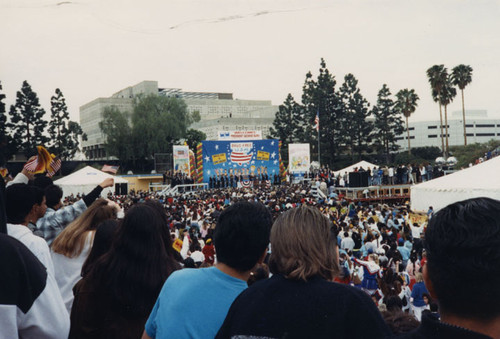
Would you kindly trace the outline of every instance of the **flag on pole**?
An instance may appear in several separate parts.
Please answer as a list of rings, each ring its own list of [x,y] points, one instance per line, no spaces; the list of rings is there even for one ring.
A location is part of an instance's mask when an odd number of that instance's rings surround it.
[[[106,172],[113,173],[111,174],[116,174],[119,168],[119,166],[113,166],[105,164],[102,168],[101,171]]]
[[[60,158],[58,157],[54,158],[53,158],[49,165],[47,169],[47,175],[50,177],[54,176],[61,167],[62,163]]]
[[[318,110],[315,118],[314,123],[315,124],[313,128],[317,130],[316,131],[320,132],[319,131],[319,110]]]

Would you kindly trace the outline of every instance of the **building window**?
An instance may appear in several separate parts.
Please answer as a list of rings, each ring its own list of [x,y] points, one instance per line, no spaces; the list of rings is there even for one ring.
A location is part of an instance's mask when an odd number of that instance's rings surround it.
[[[411,130],[409,131],[414,130],[415,130],[415,127],[409,127],[408,130]]]
[[[405,137],[396,137],[395,139],[396,141],[401,140],[405,139],[403,138]]]
[[[495,133],[476,133],[476,136],[495,136]]]
[[[493,124],[476,124],[476,127],[479,128],[491,128],[493,127],[494,129],[495,125]]]
[[[473,133],[467,133],[466,136],[471,137],[475,136],[474,135]]]
[[[428,138],[437,138],[437,135],[433,134],[435,135],[428,135]]]
[[[472,124],[466,124],[466,128],[471,128],[475,126]]]
[[[438,127],[436,126],[428,126],[428,129],[435,129]]]

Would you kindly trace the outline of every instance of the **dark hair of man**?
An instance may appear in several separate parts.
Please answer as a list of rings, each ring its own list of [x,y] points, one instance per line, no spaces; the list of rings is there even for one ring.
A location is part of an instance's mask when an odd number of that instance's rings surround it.
[[[428,259],[427,264],[428,276],[431,281],[442,312],[475,319],[490,320],[500,315],[500,271],[500,201],[487,198],[475,198],[454,203],[440,210],[431,220],[425,234],[425,247]]]
[[[27,216],[30,212],[33,206],[37,203],[38,197],[36,197],[36,191],[35,187],[26,184],[21,183],[17,184],[12,184],[6,188],[5,201],[5,208],[7,216],[7,222],[14,224],[23,224]],[[40,203],[43,201],[43,191],[42,194],[42,200]]]
[[[171,246],[170,233],[163,217],[153,208],[144,204],[138,204],[129,209],[117,231],[111,249],[99,259],[85,279],[102,291],[130,314],[143,315],[149,314],[156,300],[165,281],[172,272],[180,268],[179,264],[167,254],[166,243]]]
[[[48,177],[44,174],[42,175],[40,175],[36,176],[33,182],[34,186],[35,186],[43,190],[45,190],[48,186],[53,185],[53,180],[49,177]]]
[[[243,201],[230,206],[223,210],[218,219],[213,239],[217,257],[217,261],[223,263],[240,272],[245,272],[253,268],[263,254],[269,243],[270,230],[272,223],[272,217],[269,211],[263,204]]]
[[[63,195],[63,191],[62,190],[59,186],[55,185],[51,185],[47,186],[44,191],[45,194],[47,207],[54,208],[60,201]]]

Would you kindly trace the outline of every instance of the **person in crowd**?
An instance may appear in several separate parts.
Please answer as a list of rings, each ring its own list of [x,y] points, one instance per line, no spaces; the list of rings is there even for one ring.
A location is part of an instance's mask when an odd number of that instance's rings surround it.
[[[97,226],[103,221],[116,218],[118,205],[105,199],[99,198],[82,214],[63,230],[52,243],[51,254],[54,265],[56,279],[68,312],[70,312],[73,300],[73,288],[80,278],[82,267],[92,247],[95,233]]]
[[[68,337],[70,325],[69,318],[54,277],[47,273],[47,269],[25,245],[16,239],[5,234],[0,234],[0,338],[43,338],[64,339]]]
[[[145,327],[143,338],[164,338],[173,334],[176,338],[213,338],[216,334],[222,323],[231,304],[241,291],[247,287],[247,281],[253,268],[257,263],[261,263],[266,255],[272,218],[266,207],[261,204],[246,202],[239,202],[224,209],[218,219],[214,235],[214,241],[217,257],[217,261],[214,267],[195,269],[185,269],[175,272],[165,283]],[[199,304],[193,309],[192,304]]]
[[[420,327],[414,331],[400,337],[403,338],[500,338],[500,332],[500,263],[500,201],[487,198],[474,198],[454,203],[438,211],[430,221],[425,237],[425,246],[428,260],[423,267],[423,278],[432,298],[437,300],[439,306],[440,322],[436,318],[424,315]]]
[[[89,254],[86,259],[83,265],[82,264],[81,275],[82,277],[86,276],[92,269],[92,268],[99,258],[106,253],[110,249],[115,236],[116,232],[118,228],[118,221],[115,219],[107,219],[98,225],[96,230],[92,247]]]
[[[172,243],[169,230],[164,218],[156,209],[145,204],[139,204],[129,209],[117,231],[110,250],[103,255],[92,265],[91,269],[74,287],[74,299],[71,315],[71,326],[69,338],[136,338],[140,337],[146,321],[164,282],[172,272],[180,268],[173,253]]]
[[[373,295],[377,291],[378,287],[377,279],[379,276],[380,271],[380,267],[378,263],[378,256],[374,253],[370,253],[366,261],[355,258],[354,261],[363,267],[363,279],[361,285],[362,289],[368,294]]]
[[[273,277],[256,283],[241,293],[231,306],[226,318],[216,338],[362,338],[368,337],[377,338],[388,336],[390,332],[373,302],[365,293],[351,286],[331,282],[339,271],[336,235],[332,231],[330,222],[318,209],[306,206],[302,206],[283,213],[278,217],[271,230],[272,253],[269,264]],[[358,325],[362,318],[363,326]]]

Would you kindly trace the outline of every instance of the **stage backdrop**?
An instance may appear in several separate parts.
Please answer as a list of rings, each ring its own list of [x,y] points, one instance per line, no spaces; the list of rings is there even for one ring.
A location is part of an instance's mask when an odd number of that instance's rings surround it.
[[[252,173],[255,175],[267,172],[270,178],[279,173],[279,141],[274,139],[267,139],[263,140],[239,141],[202,141],[203,165],[203,181],[208,182],[210,177],[216,175],[227,174],[248,175]]]

